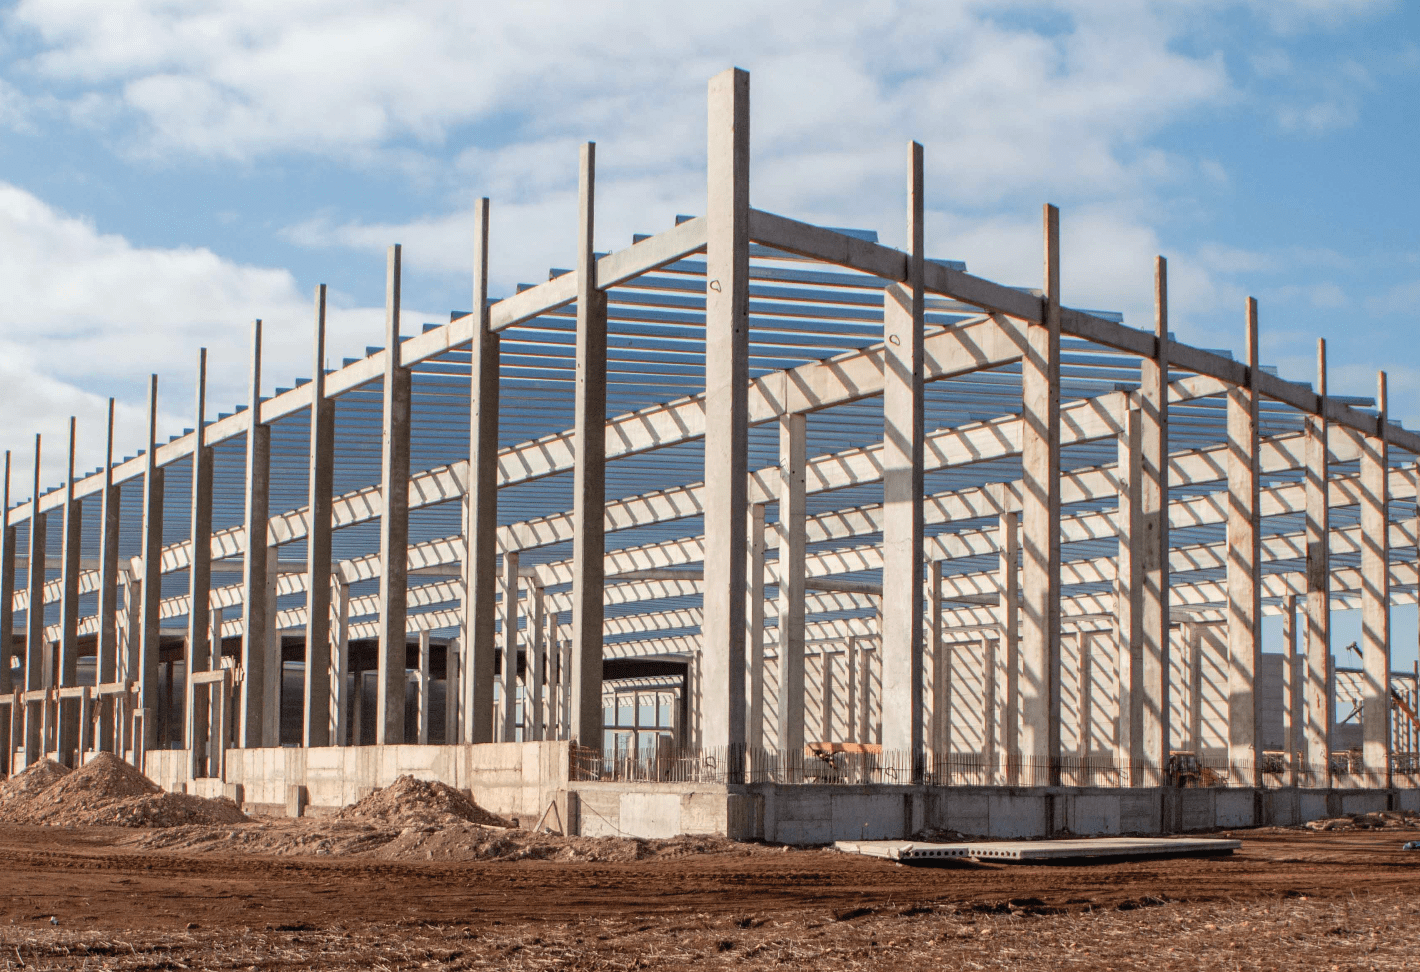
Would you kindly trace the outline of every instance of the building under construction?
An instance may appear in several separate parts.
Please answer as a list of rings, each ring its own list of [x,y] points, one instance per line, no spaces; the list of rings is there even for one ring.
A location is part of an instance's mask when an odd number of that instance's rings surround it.
[[[612,253],[594,253],[595,151],[583,148],[573,265],[499,300],[488,297],[489,201],[477,205],[469,306],[444,323],[404,326],[399,246],[388,251],[386,345],[327,369],[325,288],[316,291],[310,378],[276,389],[262,369],[260,321],[253,327],[248,400],[221,414],[206,403],[205,354],[198,365],[192,429],[159,443],[154,375],[146,450],[114,456],[94,473],[75,474],[72,424],[65,482],[45,492],[37,438],[33,492],[7,478],[0,580],[0,757],[11,774],[47,756],[72,765],[98,750],[119,753],[166,787],[306,813],[340,806],[406,772],[472,788],[485,807],[586,835],[711,833],[794,842],[905,835],[929,828],[992,835],[1151,832],[1299,821],[1353,810],[1420,809],[1415,673],[1391,671],[1390,607],[1417,601],[1416,481],[1420,436],[1387,418],[1384,373],[1374,401],[1328,395],[1323,348],[1315,386],[1285,380],[1259,362],[1257,304],[1238,308],[1244,360],[1171,338],[1164,259],[1155,262],[1155,321],[1141,330],[1111,313],[1064,306],[1057,210],[1044,207],[1042,280],[998,284],[924,252],[923,148],[907,147],[905,253],[864,232],[818,227],[751,207],[748,74],[733,69],[710,80],[706,211]],[[1333,649],[1331,610],[1361,610],[1360,643]],[[1263,643],[1266,614],[1281,615],[1281,637]]]

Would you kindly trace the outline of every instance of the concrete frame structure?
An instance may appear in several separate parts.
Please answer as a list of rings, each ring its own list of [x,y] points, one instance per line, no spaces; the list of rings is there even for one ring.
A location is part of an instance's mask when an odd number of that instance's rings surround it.
[[[1259,363],[1257,302],[1244,308],[1245,360],[1176,342],[1169,331],[1166,263],[1156,260],[1154,327],[1138,331],[1113,314],[1072,309],[1060,287],[1060,212],[1044,207],[1042,287],[1005,287],[926,254],[923,146],[907,146],[906,253],[877,243],[875,234],[820,228],[750,206],[749,75],[734,69],[709,82],[707,212],[610,254],[595,252],[595,146],[581,152],[574,267],[496,301],[488,296],[489,200],[477,204],[471,309],[410,336],[401,325],[401,248],[388,250],[386,345],[328,371],[325,288],[316,291],[312,379],[262,397],[261,321],[254,326],[248,402],[232,413],[207,418],[205,351],[198,369],[194,430],[158,443],[154,375],[147,449],[120,461],[103,468],[42,493],[37,438],[34,499],[12,504],[8,457],[0,564],[0,722],[5,768],[108,748],[184,783],[257,785],[261,752],[357,748],[515,747],[558,742],[560,783],[713,782],[735,807],[744,787],[821,784],[910,787],[1163,787],[1172,750],[1196,750],[1213,781],[1248,790],[1411,787],[1419,729],[1390,670],[1389,608],[1417,601],[1416,435],[1386,416],[1384,374],[1376,402],[1328,395],[1323,348],[1318,388],[1284,380]],[[661,670],[612,677],[612,664],[678,666],[676,748],[617,765],[602,752],[616,678],[670,678]],[[1364,613],[1358,756],[1344,755],[1337,706],[1328,612],[1359,605]],[[1271,681],[1262,615],[1285,614],[1289,674]]]

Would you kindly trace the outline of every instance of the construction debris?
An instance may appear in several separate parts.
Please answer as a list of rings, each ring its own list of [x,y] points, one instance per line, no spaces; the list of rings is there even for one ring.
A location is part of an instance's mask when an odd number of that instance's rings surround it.
[[[158,828],[197,823],[210,824],[243,822],[248,819],[232,801],[165,792],[135,768],[112,754],[100,752],[78,770],[72,771],[52,761],[43,761],[0,787],[0,821],[55,826],[110,826]]]

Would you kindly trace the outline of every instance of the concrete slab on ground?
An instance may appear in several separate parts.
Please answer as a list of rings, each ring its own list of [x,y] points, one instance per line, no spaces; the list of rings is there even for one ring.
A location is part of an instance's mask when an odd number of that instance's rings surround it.
[[[956,843],[940,843],[913,841],[838,841],[833,846],[839,851],[902,861],[925,861],[934,859],[967,858],[1007,861],[1032,861],[1132,857],[1153,857],[1232,852],[1241,847],[1241,842],[1233,839],[1120,837],[1116,838]]]

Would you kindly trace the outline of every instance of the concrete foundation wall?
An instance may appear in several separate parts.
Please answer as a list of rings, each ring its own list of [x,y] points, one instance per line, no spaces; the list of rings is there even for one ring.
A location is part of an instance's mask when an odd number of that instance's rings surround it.
[[[244,807],[263,810],[285,809],[293,785],[306,787],[306,805],[315,812],[329,812],[358,801],[375,788],[390,785],[398,776],[407,775],[426,780],[438,780],[456,788],[471,790],[475,799],[483,808],[502,815],[529,819],[534,824],[554,801],[558,805],[556,814],[565,821],[569,754],[568,742],[541,742],[440,746],[434,745],[237,749],[228,750],[225,777],[193,780],[189,774],[190,758],[187,750],[152,751],[146,754],[145,773],[166,790],[183,790],[205,796],[222,795],[230,785],[239,785]]]

